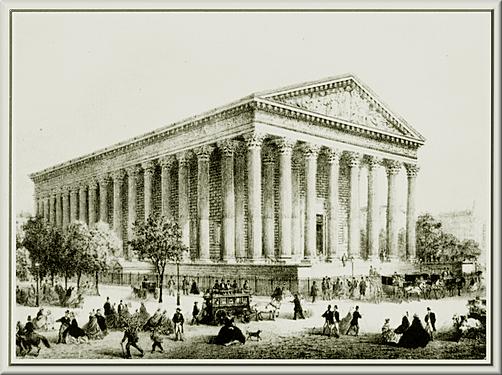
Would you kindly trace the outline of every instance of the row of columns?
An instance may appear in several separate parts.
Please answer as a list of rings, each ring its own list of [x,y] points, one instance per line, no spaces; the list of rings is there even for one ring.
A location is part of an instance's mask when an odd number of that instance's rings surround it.
[[[234,140],[225,140],[217,144],[221,151],[222,207],[222,260],[229,262],[245,258],[255,261],[273,257],[275,252],[275,161],[269,150],[265,149],[263,155],[263,213],[262,208],[262,148],[264,136],[256,132],[245,135],[247,157],[234,158],[239,142]],[[316,204],[317,159],[320,151],[319,145],[305,144],[303,148],[305,177],[305,244],[301,246],[300,173],[302,163],[292,158],[295,141],[281,137],[272,141],[279,155],[279,221],[279,260],[301,259],[311,260],[316,257]],[[387,203],[387,242],[389,258],[397,258],[398,234],[397,221],[396,176],[402,165],[394,159],[381,161],[371,155],[362,158],[360,154],[348,152],[349,177],[350,181],[348,257],[360,258],[359,168],[363,159],[368,167],[367,258],[378,259],[379,235],[377,228],[378,216],[375,174],[377,168],[381,163],[386,167],[388,180]],[[108,222],[108,175],[103,175],[78,186],[78,219],[77,212],[77,188],[73,187],[37,201],[36,210],[55,225],[65,227],[71,222],[79,219],[93,225],[97,220]],[[122,232],[122,193],[124,179],[127,174],[128,203],[127,234],[131,238],[133,225],[137,218],[137,179],[142,169],[144,182],[144,216],[146,220],[152,211],[152,187],[155,164],[152,160],[139,165],[135,165],[110,173],[113,184],[113,227],[120,239]],[[178,159],[178,220],[181,230],[183,243],[188,247],[190,240],[189,179],[189,152],[185,151],[176,155],[165,156],[157,160],[161,167],[161,213],[172,218],[170,192],[172,183],[170,169],[174,161]],[[194,150],[197,160],[197,190],[198,260],[207,263],[210,259],[209,214],[209,159],[214,147],[207,145]],[[324,148],[328,164],[327,226],[327,261],[340,256],[338,245],[339,210],[338,205],[339,189],[338,185],[341,151],[335,148]],[[415,258],[415,181],[418,168],[413,164],[405,164],[408,176],[407,217],[406,223],[407,253],[410,258]],[[244,227],[246,202],[248,215],[248,250],[245,249]],[[244,181],[247,169],[247,203],[245,199]],[[100,202],[96,202],[98,185]],[[97,216],[96,204],[99,208]]]

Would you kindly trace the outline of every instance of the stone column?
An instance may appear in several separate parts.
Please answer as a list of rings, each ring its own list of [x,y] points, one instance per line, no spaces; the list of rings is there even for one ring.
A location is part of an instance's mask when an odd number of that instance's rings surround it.
[[[78,187],[79,186],[75,185],[70,187],[70,223],[71,223],[78,220],[78,200],[77,196],[78,192]]]
[[[304,149],[305,161],[305,171],[306,195],[305,197],[306,201],[305,224],[305,252],[304,256],[306,260],[312,260],[317,256],[316,251],[316,204],[317,200],[316,189],[317,159],[319,148],[317,145],[307,144]]]
[[[405,166],[407,173],[408,182],[407,197],[407,204],[406,227],[406,251],[407,259],[411,260],[415,260],[416,256],[416,224],[415,201],[415,192],[416,178],[419,168],[416,164],[412,164],[406,163]]]
[[[223,235],[223,261],[230,263],[236,261],[235,254],[235,201],[234,178],[234,153],[236,146],[236,142],[231,140],[226,140],[219,143],[218,146],[221,151],[221,162],[222,196],[222,211],[223,221],[222,225]]]
[[[62,225],[63,229],[67,227],[69,224],[71,219],[70,218],[70,198],[69,193],[70,191],[68,187],[64,187],[62,191]]]
[[[127,233],[127,237],[130,241],[133,237],[133,230],[134,224],[137,219],[137,180],[140,169],[138,165],[134,165],[126,168],[126,171],[128,179],[128,214]],[[129,247],[124,246],[124,255],[128,260],[131,254],[130,255]]]
[[[378,228],[379,215],[376,177],[377,168],[379,165],[379,159],[373,156],[368,155],[366,158],[368,170],[368,186],[367,209],[367,258],[372,261],[379,259],[379,226]]]
[[[56,196],[55,191],[52,191],[49,197],[49,223],[53,225],[56,225],[56,210],[55,206]]]
[[[387,159],[385,162],[386,166],[388,181],[387,210],[387,246],[388,256],[390,260],[397,260],[399,256],[398,253],[398,234],[397,221],[398,209],[396,191],[396,177],[401,167],[401,163],[397,161]]]
[[[350,198],[349,221],[349,230],[348,257],[356,259],[360,257],[360,215],[359,192],[359,176],[360,156],[358,153],[350,152],[348,154],[348,165],[350,169]]]
[[[122,219],[123,215],[122,198],[122,189],[123,181],[125,174],[124,170],[120,170],[113,172],[112,176],[113,182],[113,228],[118,237],[121,242],[123,238],[122,233]]]
[[[262,261],[262,235],[261,190],[261,149],[264,136],[258,133],[250,133],[245,136],[248,150],[247,155],[248,187],[248,255],[252,261],[257,262]]]
[[[339,207],[338,203],[339,195],[339,163],[341,152],[336,149],[331,148],[326,150],[328,166],[328,226],[327,233],[328,231],[327,261],[331,261],[341,254],[338,254],[338,240],[339,226],[338,211]]]
[[[292,254],[292,259],[296,261],[303,259],[303,253],[301,239],[302,234],[301,221],[301,190],[300,171],[303,166],[303,156],[293,152],[292,161],[292,240],[291,244]]]
[[[274,151],[271,146],[269,146],[263,149],[263,187],[263,248],[264,258],[275,258],[275,199],[275,162]]]
[[[49,221],[50,219],[50,200],[49,196],[46,196],[44,199],[44,218],[46,222],[51,222]]]
[[[153,161],[148,161],[141,164],[144,171],[144,217],[145,223],[148,218],[152,213],[152,193],[153,177],[155,170],[155,165]]]
[[[291,139],[283,138],[277,141],[279,157],[280,178],[279,179],[279,239],[280,243],[279,254],[279,258],[284,261],[288,261],[291,260],[292,222],[292,151],[295,141]]]
[[[206,145],[199,148],[195,151],[197,156],[198,165],[197,194],[198,222],[199,248],[199,260],[202,262],[210,262],[210,255],[209,218],[210,214],[209,189],[209,161],[213,148],[212,146]]]
[[[247,174],[246,164],[245,149],[240,143],[235,152],[235,167],[234,171],[235,187],[235,247],[236,257],[238,260],[242,260],[246,258],[245,227],[245,201],[246,195],[245,186],[245,182]]]
[[[178,219],[182,237],[182,243],[188,248],[190,245],[190,218],[189,195],[189,162],[190,154],[186,151],[177,155],[179,168],[178,169]]]
[[[87,223],[88,216],[87,209],[87,187],[85,183],[81,183],[79,187],[79,220],[85,223]]]
[[[159,161],[161,168],[161,209],[162,215],[172,220],[171,203],[170,199],[171,189],[171,168],[176,158],[172,155],[162,157]]]
[[[108,175],[101,175],[98,180],[99,184],[99,220],[105,223],[108,223],[108,187],[109,179]]]
[[[93,178],[89,182],[88,189],[88,201],[89,199],[88,206],[89,211],[88,213],[89,223],[89,227],[93,226],[97,221],[96,209],[97,197],[97,180]]]
[[[56,226],[60,228],[62,227],[62,193],[60,189],[59,188],[56,192],[55,197],[56,203],[55,201],[56,219]]]

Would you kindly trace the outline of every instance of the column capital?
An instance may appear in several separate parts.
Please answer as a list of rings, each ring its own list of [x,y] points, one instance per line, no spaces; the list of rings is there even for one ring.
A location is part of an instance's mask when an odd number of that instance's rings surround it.
[[[191,150],[184,150],[186,151],[179,152],[176,156],[177,159],[180,167],[183,166],[187,166],[193,156],[193,151]]]
[[[265,137],[265,134],[257,132],[253,132],[244,135],[244,138],[246,142],[248,150],[249,149],[258,149],[262,147],[263,141]]]
[[[140,166],[136,164],[137,165],[132,165],[125,168],[125,173],[127,174],[128,178],[132,178],[136,179],[141,171],[141,167]]]
[[[88,185],[88,188],[91,190],[96,190],[98,182],[96,178],[91,178],[87,181]]]
[[[203,161],[208,161],[212,152],[213,152],[214,148],[214,146],[208,145],[204,145],[194,150],[198,160]]]
[[[246,155],[247,148],[245,146],[247,145],[243,142],[241,141],[236,141],[236,146],[234,151],[235,155],[235,156],[240,157]]]
[[[72,184],[68,186],[68,188],[70,191],[70,193],[74,193],[78,192],[79,188],[79,184],[77,182],[73,182]]]
[[[145,174],[153,174],[155,170],[155,163],[153,160],[149,160],[141,163],[141,167],[143,168]]]
[[[275,153],[273,148],[269,145],[269,146],[263,148],[262,153],[262,159],[264,164],[274,164],[275,162]]]
[[[360,165],[361,159],[361,154],[356,152],[350,151],[346,151],[347,158],[347,162],[350,168],[355,167],[356,167]]]
[[[68,194],[71,190],[71,186],[67,185],[66,185],[62,187],[61,186],[61,190],[63,194]]]
[[[363,159],[368,167],[368,169],[370,169],[372,170],[379,166],[381,163],[381,159],[375,156],[371,155],[364,155]]]
[[[160,158],[159,159],[159,163],[162,169],[163,168],[170,168],[173,163],[174,163],[176,159],[174,155],[167,155]]]
[[[104,173],[97,176],[97,180],[100,185],[104,185],[108,183],[110,179],[110,177],[108,173]]]
[[[400,170],[402,165],[400,161],[389,159],[384,159],[383,164],[385,165],[387,174],[388,176],[393,175],[397,175]]]
[[[279,138],[275,140],[274,141],[274,142],[277,146],[278,152],[281,154],[291,154],[294,147],[296,143],[296,139],[289,138],[283,137],[285,138]]]
[[[305,159],[310,159],[317,158],[317,154],[318,155],[321,148],[320,146],[313,143],[305,143],[305,145],[303,147],[303,154],[305,155]]]
[[[81,180],[83,181],[79,181],[78,186],[78,188],[80,191],[85,190],[88,188],[88,181],[86,180]]]
[[[56,198],[56,196],[60,194],[61,190],[60,188],[55,188],[51,190],[51,194],[50,194],[52,198]]]
[[[408,178],[411,178],[416,177],[420,169],[420,167],[416,164],[408,163],[404,163],[404,164]]]
[[[322,151],[327,157],[327,162],[330,164],[338,164],[342,153],[338,148],[334,148],[330,147],[331,148],[323,148]]]
[[[111,174],[112,178],[114,182],[125,179],[124,178],[126,173],[124,169],[120,169],[120,170],[113,171]]]
[[[234,140],[230,139],[226,139],[226,140],[219,141],[218,140],[217,145],[221,152],[223,156],[228,157],[229,157],[233,156],[238,146],[238,142]]]

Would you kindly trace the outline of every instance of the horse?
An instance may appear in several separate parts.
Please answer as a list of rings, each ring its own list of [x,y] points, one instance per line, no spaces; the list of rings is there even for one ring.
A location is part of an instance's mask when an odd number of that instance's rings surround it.
[[[147,290],[140,287],[137,287],[133,285],[131,285],[132,291],[133,296],[134,296],[141,299],[146,299],[147,295]]]
[[[280,306],[281,308],[281,302],[274,299],[272,299],[269,303],[264,306],[254,305],[252,309],[254,311],[256,311],[258,320],[264,320],[266,316],[269,320],[275,320],[275,318],[279,316]]]
[[[41,349],[41,342],[48,348],[50,348],[50,343],[46,337],[36,332],[32,332],[27,334],[16,334],[16,345],[20,350],[20,355],[24,356],[30,353],[32,348],[36,346],[37,350],[35,356],[38,356]]]
[[[411,296],[416,296],[416,297],[419,302],[422,294],[422,289],[417,285],[412,285],[404,287],[404,294],[407,300],[409,301]]]

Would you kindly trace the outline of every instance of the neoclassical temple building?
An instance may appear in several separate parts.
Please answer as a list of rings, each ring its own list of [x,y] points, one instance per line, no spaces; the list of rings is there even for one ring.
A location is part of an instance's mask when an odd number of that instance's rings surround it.
[[[232,265],[232,270],[251,265],[275,265],[308,267],[312,264],[335,264],[342,256],[362,262],[380,262],[378,228],[386,227],[387,263],[415,258],[415,184],[417,173],[417,152],[425,139],[400,117],[390,111],[373,92],[351,74],[251,95],[227,105],[30,175],[35,185],[35,212],[56,226],[65,227],[74,220],[83,220],[91,226],[98,221],[108,222],[125,245],[131,235],[132,223],[158,211],[177,220],[182,229],[184,243],[190,248],[188,264],[206,265],[209,271]],[[398,240],[396,191],[399,187],[407,190],[406,225],[406,254],[398,255]],[[386,193],[387,208],[386,223],[380,223],[376,200],[375,177],[377,168],[385,168],[388,185]],[[359,176],[361,168],[367,168],[368,200],[359,202]],[[407,186],[398,186],[396,176],[403,167],[407,173]],[[361,205],[367,206],[366,223],[360,221]],[[367,243],[361,247],[361,229],[365,229]],[[124,244],[123,257],[130,260],[132,254]]]

